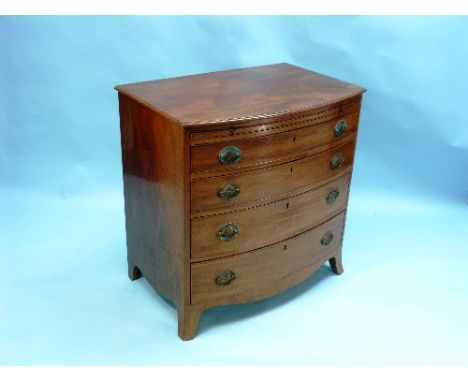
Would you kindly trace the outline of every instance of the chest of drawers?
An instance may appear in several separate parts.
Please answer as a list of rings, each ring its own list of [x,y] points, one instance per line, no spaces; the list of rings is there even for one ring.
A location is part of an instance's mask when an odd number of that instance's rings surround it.
[[[342,241],[362,95],[366,89],[288,64],[278,64],[116,86],[119,99],[129,277],[133,280],[143,275],[158,293],[173,302],[178,312],[178,330],[180,338],[187,340],[194,338],[201,313],[211,306],[250,302],[277,294],[303,281],[328,260],[334,273],[342,273]]]

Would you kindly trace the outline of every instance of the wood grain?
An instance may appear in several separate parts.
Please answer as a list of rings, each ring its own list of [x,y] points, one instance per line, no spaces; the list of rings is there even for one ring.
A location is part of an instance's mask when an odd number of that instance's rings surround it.
[[[133,280],[143,276],[157,292],[174,303],[178,311],[178,334],[185,341],[195,336],[203,310],[216,305],[247,302],[271,296],[299,283],[329,260],[332,270],[338,274],[343,271],[341,249],[343,231],[363,88],[287,64],[278,64],[117,86],[119,101],[127,243],[128,275]],[[233,144],[241,146],[243,156],[236,166],[221,166],[217,161],[217,154],[222,147]],[[229,221],[235,221],[240,227],[239,236],[230,243],[220,242],[216,235],[219,226]],[[231,201],[221,200],[217,195],[219,188],[232,182],[240,186],[240,193]],[[334,123],[345,115],[348,120],[348,130],[342,138],[332,136]],[[228,285],[217,285],[214,281],[226,268],[235,271],[236,279]],[[338,151],[344,155],[344,165],[337,169],[330,169],[330,160]],[[324,202],[328,191],[336,188],[340,190],[339,198],[330,206]],[[333,231],[334,239],[327,247],[320,243],[327,230]]]
[[[349,174],[323,186],[305,193],[270,203],[264,206],[206,217],[191,219],[191,256],[194,261],[225,256],[245,252],[283,240],[303,232],[327,220],[344,209],[347,201]],[[237,237],[230,241],[226,242],[219,239],[216,233],[222,225],[230,222],[234,223],[240,229]],[[328,204],[326,199],[331,190],[339,190],[339,195],[333,203]]]
[[[120,92],[128,95],[142,103],[177,120],[186,127],[216,123],[247,120],[261,117],[278,116],[303,110],[311,110],[362,94],[366,89],[315,72],[284,63],[280,64],[255,67],[202,74],[122,85],[116,87]]]
[[[192,264],[191,280],[192,284],[192,304],[198,304],[206,306],[241,303],[257,300],[271,296],[291,287],[302,281],[328,259],[340,257],[341,237],[344,215],[342,213],[325,223],[309,231],[279,243],[250,252],[225,258],[200,262]],[[215,281],[216,277],[226,270],[232,270],[237,278],[228,285],[217,285]],[[326,231],[331,231],[335,237],[328,246],[321,245],[321,240]]]
[[[126,225],[127,251],[129,275],[132,280],[138,277],[142,274],[157,292],[174,302],[181,312],[190,305],[189,298],[190,290],[187,281],[189,277],[190,237],[190,229],[188,213],[189,207],[189,180],[187,176],[189,169],[189,136],[173,121],[160,114],[156,113],[120,93],[119,98],[121,125],[121,135]]]
[[[254,137],[266,136],[304,127],[317,125],[332,120],[337,120],[348,114],[353,114],[360,111],[361,97],[360,96],[334,103],[326,108],[299,113],[289,114],[284,116],[271,118],[263,118],[259,120],[251,120],[240,122],[225,123],[220,125],[218,131],[216,125],[191,127],[191,145],[194,146],[203,144],[227,142],[238,139],[246,139]]]
[[[351,135],[345,144],[312,156],[280,165],[236,174],[193,180],[191,184],[191,204],[192,212],[221,208],[228,206],[234,207],[243,203],[275,196],[280,197],[280,195],[309,184],[327,179],[335,175],[346,173],[352,165],[355,141]],[[226,183],[236,183],[240,188],[240,193],[232,200],[228,201],[220,199],[217,195],[219,189]],[[344,165],[337,169],[331,169],[330,161],[333,156],[340,151],[344,157]]]
[[[272,164],[284,158],[295,158],[316,153],[340,144],[347,137],[355,134],[357,129],[358,113],[354,113],[335,120],[329,121],[318,125],[314,125],[263,137],[250,136],[249,139],[240,139],[219,143],[194,146],[191,150],[191,173],[220,171],[227,172],[234,170],[243,169],[267,163]],[[218,154],[224,147],[232,145],[237,147],[241,150],[242,156],[238,162],[231,164],[224,164],[219,161]],[[346,120],[348,127],[343,136],[338,137],[334,136],[334,129],[337,123],[342,120]]]

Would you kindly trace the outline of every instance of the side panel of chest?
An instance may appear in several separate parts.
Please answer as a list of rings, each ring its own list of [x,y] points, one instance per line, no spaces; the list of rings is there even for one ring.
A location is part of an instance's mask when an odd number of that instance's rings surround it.
[[[189,289],[184,289],[184,280],[189,274],[184,262],[190,252],[189,241],[190,230],[188,217],[189,205],[189,197],[188,160],[189,148],[184,137],[184,131],[172,120],[155,112],[119,93],[119,100],[125,211],[128,264],[130,278],[134,279],[143,274],[148,281],[158,292],[178,305],[189,295]]]

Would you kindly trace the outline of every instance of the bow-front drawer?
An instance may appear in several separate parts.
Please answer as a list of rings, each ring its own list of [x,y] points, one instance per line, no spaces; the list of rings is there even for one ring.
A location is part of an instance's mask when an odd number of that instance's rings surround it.
[[[207,259],[241,253],[283,240],[303,232],[327,220],[344,209],[347,201],[350,175],[349,174],[310,191],[291,197],[279,200],[259,207],[204,217],[195,218],[191,220],[191,242],[192,246],[191,255],[192,259]]]
[[[344,212],[315,228],[284,241],[249,252],[224,258],[199,262],[191,264],[191,304],[213,305],[248,302],[276,294],[302,281],[323,264],[323,262],[335,256],[339,256],[342,239]]]
[[[259,165],[272,164],[281,160],[298,158],[312,154],[340,144],[349,136],[355,134],[358,125],[359,111],[350,114],[344,115],[336,119],[315,125],[308,125],[302,126],[298,121],[297,125],[290,122],[290,130],[265,136],[258,136],[258,133],[234,135],[231,140],[224,140],[217,143],[197,145],[191,148],[191,173],[227,173],[234,172]],[[283,124],[288,127],[287,122]]]
[[[298,160],[279,165],[235,174],[192,180],[191,185],[191,209],[193,214],[206,210],[227,207],[232,207],[248,202],[267,200],[273,197],[278,197],[289,192],[311,184],[317,184],[330,178],[342,175],[350,170],[352,166],[355,141],[351,140],[347,143],[329,150]]]

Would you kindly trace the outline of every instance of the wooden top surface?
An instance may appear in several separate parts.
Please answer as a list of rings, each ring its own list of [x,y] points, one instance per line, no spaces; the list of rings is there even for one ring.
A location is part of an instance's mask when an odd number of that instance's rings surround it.
[[[118,91],[136,100],[177,120],[184,126],[228,122],[263,117],[269,117],[286,114],[297,111],[311,110],[364,93],[364,88],[295,66],[283,63],[279,64],[216,72],[122,85],[115,86]]]

